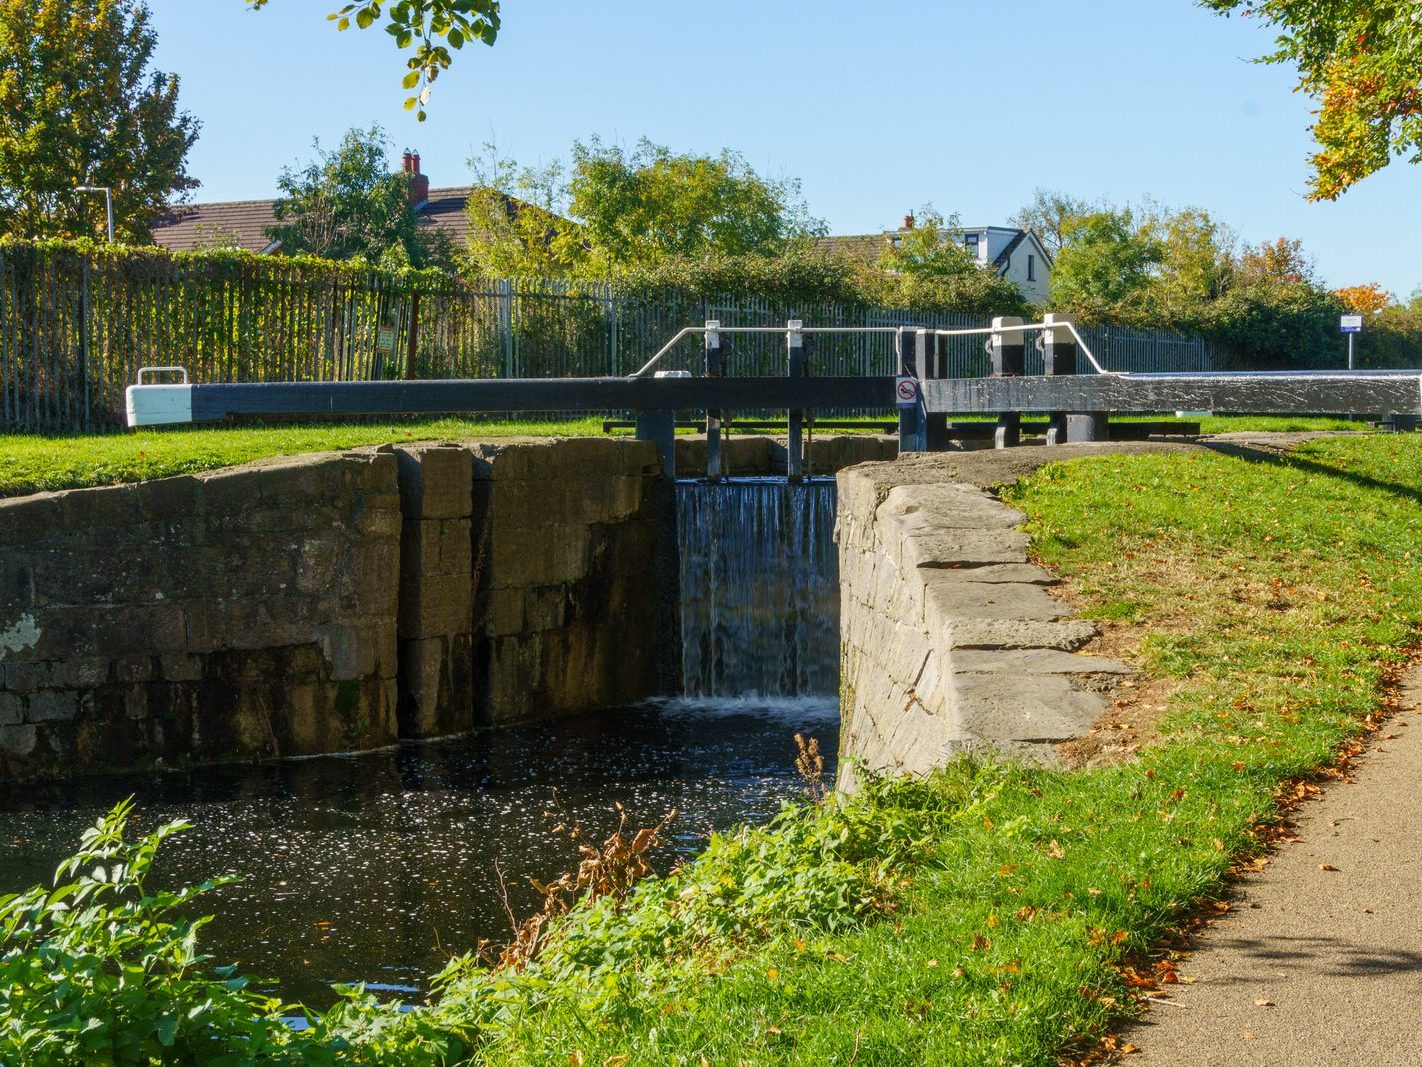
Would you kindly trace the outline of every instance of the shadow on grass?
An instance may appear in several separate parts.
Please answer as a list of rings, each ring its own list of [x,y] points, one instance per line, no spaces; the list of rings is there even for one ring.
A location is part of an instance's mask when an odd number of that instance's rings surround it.
[[[1341,480],[1363,489],[1383,492],[1414,503],[1422,504],[1422,487],[1378,479],[1369,475],[1343,469],[1315,461],[1286,448],[1275,448],[1265,445],[1223,442],[1201,441],[1201,446],[1214,452],[1252,462],[1265,463]]]

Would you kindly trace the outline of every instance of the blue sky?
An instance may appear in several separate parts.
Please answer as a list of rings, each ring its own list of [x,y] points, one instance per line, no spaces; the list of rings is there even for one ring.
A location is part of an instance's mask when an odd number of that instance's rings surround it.
[[[496,47],[468,46],[436,86],[426,124],[401,109],[403,58],[383,31],[339,32],[323,17],[339,0],[271,0],[267,9],[250,13],[241,0],[149,0],[159,38],[157,64],[182,76],[182,104],[204,123],[189,163],[202,201],[271,197],[280,168],[311,159],[313,136],[331,147],[348,127],[379,122],[391,136],[394,160],[405,146],[418,151],[435,187],[469,182],[467,160],[492,138],[503,153],[528,163],[565,155],[572,140],[596,134],[631,144],[644,135],[680,151],[739,150],[762,173],[800,179],[811,210],[840,234],[896,226],[904,213],[928,202],[972,225],[1003,222],[1041,186],[1121,202],[1149,196],[1174,207],[1203,206],[1253,243],[1282,235],[1301,239],[1330,286],[1375,281],[1404,296],[1422,285],[1422,168],[1399,161],[1329,205],[1306,203],[1309,101],[1293,92],[1293,71],[1247,62],[1270,47],[1271,35],[1252,21],[1214,16],[1187,0],[1025,0],[853,3],[830,0],[708,4],[677,0],[505,0],[503,29]]]

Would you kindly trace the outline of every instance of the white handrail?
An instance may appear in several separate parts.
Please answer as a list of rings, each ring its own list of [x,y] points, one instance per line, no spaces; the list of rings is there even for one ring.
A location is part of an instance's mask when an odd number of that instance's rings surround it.
[[[686,336],[710,332],[721,333],[763,334],[818,333],[830,334],[845,333],[895,333],[895,355],[902,355],[902,335],[907,332],[923,332],[945,337],[950,336],[994,335],[1035,330],[1062,328],[1070,332],[1088,361],[1098,374],[1128,378],[1128,372],[1109,372],[1097,359],[1074,324],[1069,321],[1043,322],[1028,324],[949,329],[908,326],[822,327],[800,327],[794,330],[786,327],[768,327],[690,326],[682,329],[638,370],[631,374],[629,378],[642,377],[668,352]]]
[[[146,366],[139,368],[137,374],[137,385],[144,385],[144,374],[175,373],[182,375],[181,385],[189,384],[188,373],[186,367],[176,366]]]
[[[721,334],[737,333],[746,334],[783,334],[798,333],[802,334],[869,333],[892,333],[896,335],[895,345],[896,355],[900,350],[902,332],[914,328],[899,326],[862,327],[800,327],[793,330],[783,326],[767,327],[690,326],[682,329],[639,369],[627,377],[634,378],[642,377],[668,352],[685,337],[691,334],[703,334],[710,332]]]
[[[995,335],[1000,333],[1019,332],[1044,329],[1063,328],[1070,332],[1091,365],[1099,374],[1122,377],[1128,376],[1127,372],[1112,372],[1104,368],[1091,351],[1084,339],[1071,321],[1045,322],[991,327],[951,329],[935,329],[927,331],[939,336]]]

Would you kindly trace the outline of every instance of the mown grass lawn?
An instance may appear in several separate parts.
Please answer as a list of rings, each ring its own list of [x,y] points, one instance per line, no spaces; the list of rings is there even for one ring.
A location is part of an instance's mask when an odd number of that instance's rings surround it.
[[[789,810],[769,827],[713,839],[703,856],[668,877],[645,879],[625,902],[608,897],[563,917],[539,958],[523,969],[490,970],[467,958],[450,967],[431,1006],[400,1014],[373,1003],[338,1008],[300,1035],[285,1031],[275,1013],[265,1037],[300,1062],[537,1064],[552,1067],[778,1064],[934,1065],[1047,1064],[1090,1047],[1131,1009],[1134,992],[1175,972],[1153,953],[1161,938],[1225,893],[1228,869],[1254,852],[1286,803],[1360,739],[1387,704],[1387,681],[1405,661],[1422,619],[1422,435],[1319,439],[1288,455],[1210,451],[1092,457],[1046,468],[1004,494],[1027,513],[1037,556],[1069,580],[1090,614],[1139,627],[1142,674],[1174,682],[1157,741],[1132,762],[1068,772],[959,761],[922,782],[873,783],[863,795]],[[41,1034],[54,992],[41,976],[35,997],[0,1013],[0,1033]],[[632,813],[649,825],[663,813]]]

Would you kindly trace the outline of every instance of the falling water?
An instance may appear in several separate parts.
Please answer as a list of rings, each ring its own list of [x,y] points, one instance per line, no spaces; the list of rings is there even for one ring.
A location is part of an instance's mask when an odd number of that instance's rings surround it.
[[[681,553],[681,611],[684,694],[707,697],[834,695],[838,689],[838,592],[837,563],[832,537],[835,512],[835,483],[828,478],[790,485],[783,479],[749,479],[714,483],[687,481],[678,483],[678,522]]]

